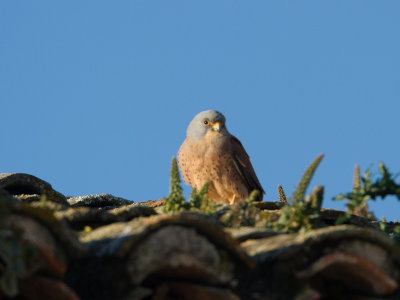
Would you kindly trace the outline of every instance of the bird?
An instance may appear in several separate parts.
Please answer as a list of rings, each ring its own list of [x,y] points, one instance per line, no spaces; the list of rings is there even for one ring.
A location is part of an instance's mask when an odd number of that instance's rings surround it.
[[[250,160],[249,156],[240,141],[234,136],[230,134],[226,126],[226,120],[223,114],[215,110],[207,110],[199,113],[193,118],[188,127],[186,133],[186,138],[180,147],[178,153],[178,162],[184,182],[188,184],[198,191],[208,182],[208,198],[217,203],[233,204],[248,198],[250,194],[253,190],[259,190],[259,196],[257,200],[262,201],[265,192],[258,179]]]

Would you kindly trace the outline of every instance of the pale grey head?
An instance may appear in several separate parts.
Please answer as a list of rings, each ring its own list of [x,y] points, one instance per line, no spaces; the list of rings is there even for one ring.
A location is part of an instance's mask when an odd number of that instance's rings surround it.
[[[210,131],[217,131],[223,134],[228,134],[225,124],[225,118],[223,114],[215,110],[208,110],[198,113],[193,119],[190,123],[187,129],[187,137],[194,139],[201,139]]]

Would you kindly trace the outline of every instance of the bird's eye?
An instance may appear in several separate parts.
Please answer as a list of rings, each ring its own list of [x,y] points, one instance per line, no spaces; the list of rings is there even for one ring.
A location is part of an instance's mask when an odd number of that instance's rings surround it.
[[[207,126],[210,124],[209,119],[208,121],[207,119],[203,121],[203,124]]]

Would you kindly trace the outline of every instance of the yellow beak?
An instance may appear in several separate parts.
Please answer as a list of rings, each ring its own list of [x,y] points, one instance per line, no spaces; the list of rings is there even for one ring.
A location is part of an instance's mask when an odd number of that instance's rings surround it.
[[[212,124],[212,129],[219,132],[221,128],[220,123],[218,122],[216,122]]]

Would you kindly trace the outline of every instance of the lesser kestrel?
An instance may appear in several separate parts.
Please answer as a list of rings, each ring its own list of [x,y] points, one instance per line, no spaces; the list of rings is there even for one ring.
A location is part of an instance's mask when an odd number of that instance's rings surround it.
[[[207,181],[209,184],[208,197],[218,203],[235,203],[241,200],[246,199],[253,190],[258,190],[260,194],[259,200],[262,200],[264,191],[256,175],[247,153],[239,140],[229,133],[225,125],[225,118],[220,112],[213,110],[207,110],[196,115],[187,128],[187,136],[180,148],[178,154],[178,160],[184,181],[199,191]]]

